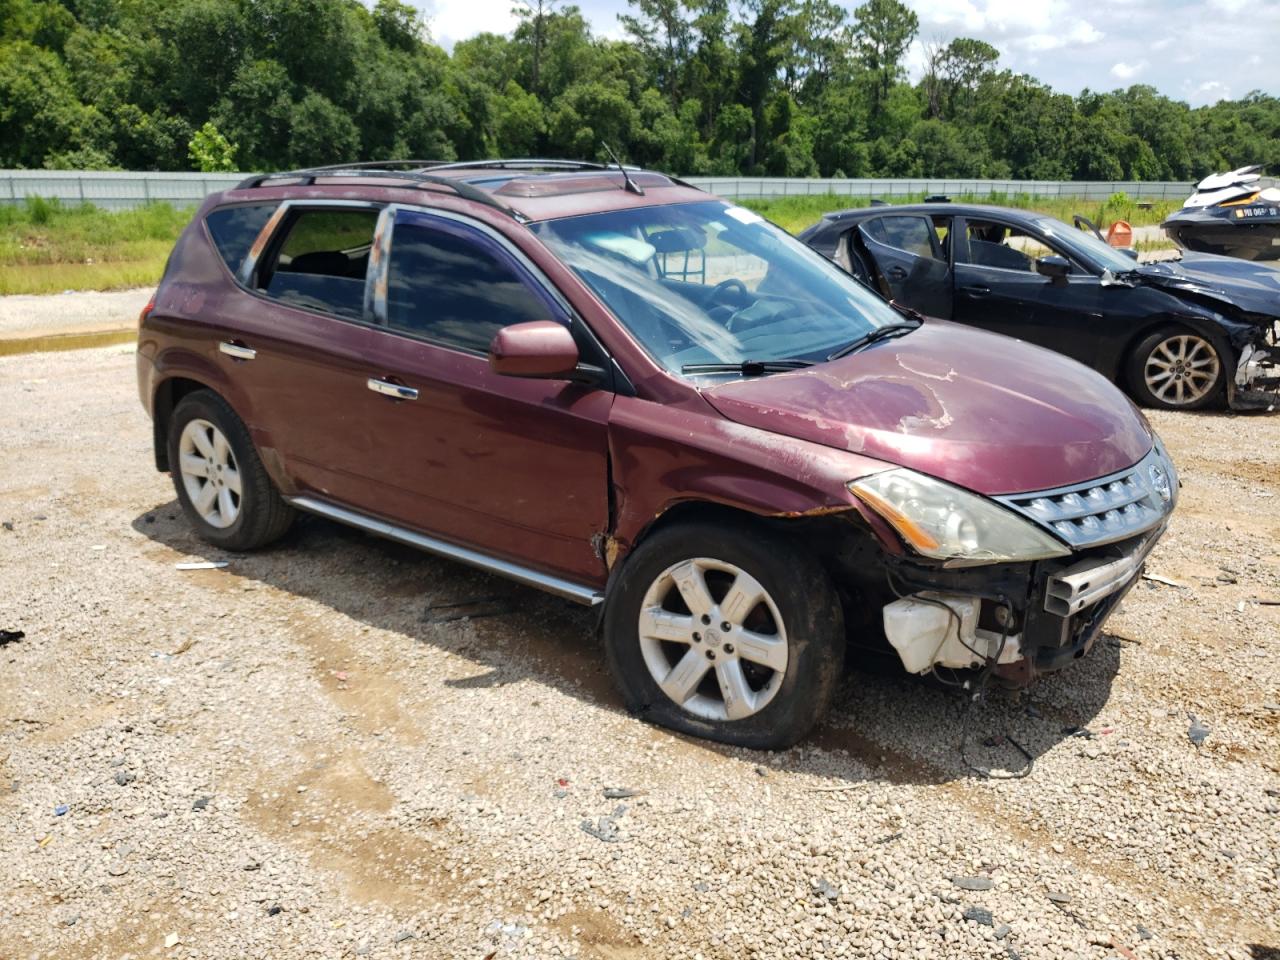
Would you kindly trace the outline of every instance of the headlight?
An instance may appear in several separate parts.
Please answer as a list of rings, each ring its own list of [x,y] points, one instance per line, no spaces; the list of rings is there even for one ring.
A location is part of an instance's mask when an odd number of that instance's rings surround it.
[[[1070,555],[1069,548],[1045,532],[992,501],[949,484],[900,467],[850,482],[849,489],[887,521],[917,551],[924,556],[958,562],[962,565],[1009,561],[1027,561]]]

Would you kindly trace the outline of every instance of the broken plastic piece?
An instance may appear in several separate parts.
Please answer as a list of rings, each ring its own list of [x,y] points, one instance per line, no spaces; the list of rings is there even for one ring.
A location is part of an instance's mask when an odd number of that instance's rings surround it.
[[[227,567],[229,563],[227,560],[217,561],[183,562],[175,564],[175,568],[179,570],[192,570],[219,569]]]
[[[17,642],[25,637],[25,633],[20,630],[0,630],[0,647],[12,642]]]

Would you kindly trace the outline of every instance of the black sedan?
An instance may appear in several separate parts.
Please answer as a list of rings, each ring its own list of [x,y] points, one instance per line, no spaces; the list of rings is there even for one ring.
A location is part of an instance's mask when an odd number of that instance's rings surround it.
[[[806,243],[897,303],[922,314],[985,328],[1062,352],[1094,368],[1121,385],[1143,406],[1193,410],[1224,399],[1232,409],[1272,409],[1280,407],[1280,270],[1226,257],[1185,253],[1181,261],[1139,265],[1134,255],[1112,248],[1095,236],[1033,211],[937,202],[902,206],[882,205],[831,213],[799,235]]]

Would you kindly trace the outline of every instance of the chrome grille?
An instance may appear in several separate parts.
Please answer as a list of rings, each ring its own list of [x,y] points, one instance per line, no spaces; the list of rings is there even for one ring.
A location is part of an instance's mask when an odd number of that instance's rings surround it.
[[[1176,501],[1177,485],[1176,471],[1158,442],[1149,454],[1134,466],[1114,474],[1079,484],[1049,490],[995,497],[998,501],[1038,523],[1075,548],[1104,544],[1125,539],[1156,526],[1171,510]],[[1169,498],[1165,499],[1156,487],[1161,471],[1168,482]]]

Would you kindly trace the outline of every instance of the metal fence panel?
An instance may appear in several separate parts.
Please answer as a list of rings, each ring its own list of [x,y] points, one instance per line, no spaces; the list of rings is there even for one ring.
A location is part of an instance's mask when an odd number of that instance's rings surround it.
[[[1189,196],[1195,185],[1188,182],[990,180],[955,178],[921,179],[852,178],[840,179],[759,177],[691,177],[685,178],[689,183],[727,199],[766,199],[797,195],[835,195],[862,198],[898,198],[915,195],[933,195],[993,197],[1021,195],[1076,198],[1087,201],[1104,201],[1117,192],[1134,198],[1179,200]],[[90,202],[105,208],[130,208],[153,200],[178,205],[196,205],[209,193],[233,188],[246,174],[222,174],[104,171],[0,170],[0,203],[17,203],[29,196],[56,198],[67,203]],[[1274,178],[1262,178],[1261,187],[1277,185]]]

